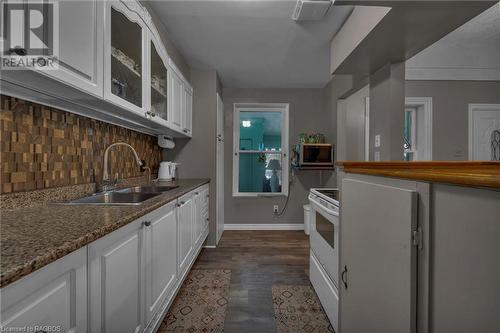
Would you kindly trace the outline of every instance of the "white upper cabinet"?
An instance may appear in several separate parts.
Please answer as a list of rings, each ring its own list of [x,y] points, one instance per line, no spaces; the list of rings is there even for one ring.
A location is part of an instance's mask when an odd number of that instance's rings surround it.
[[[122,107],[140,114],[145,114],[146,108],[146,68],[147,70],[146,53],[147,47],[146,43],[147,37],[147,28],[140,16],[136,12],[131,10],[120,1],[106,1],[105,19],[106,25],[104,43],[104,97],[108,100]]]
[[[150,31],[148,42],[149,68],[149,90],[148,99],[149,109],[147,115],[156,120],[168,126],[169,122],[168,111],[168,71],[168,57],[162,45],[151,31]]]
[[[176,137],[192,137],[192,100],[193,92],[191,86],[170,58],[149,13],[138,1],[103,0],[60,0],[56,2],[58,9],[54,22],[58,23],[59,37],[54,37],[54,49],[60,50],[56,54],[58,67],[48,70],[4,70],[0,79],[2,86],[1,93],[18,97],[65,110],[103,121],[125,126],[149,134],[161,134]],[[32,56],[30,49],[20,46],[11,51],[8,43],[4,43],[2,53],[6,55],[23,53]]]
[[[62,81],[70,85],[85,91],[99,97],[103,97],[102,82],[103,61],[102,57],[103,47],[103,28],[104,2],[99,0],[85,1],[58,1],[59,13],[59,54],[58,58],[59,68],[56,70],[45,71],[46,74]]]
[[[177,131],[182,132],[182,115],[183,93],[183,83],[181,77],[177,71],[172,68],[170,72],[169,89],[170,94],[169,96],[170,102],[169,115],[171,122],[171,128]]]
[[[186,83],[184,85],[183,106],[182,111],[183,119],[182,123],[183,131],[186,135],[191,136],[192,134],[192,119],[193,97],[193,91],[191,87],[191,86]]]
[[[55,56],[57,67],[45,69],[31,67],[25,70],[2,70],[2,80],[13,83],[22,87],[54,95],[60,94],[68,99],[68,90],[62,92],[60,88],[65,86],[73,88],[99,98],[103,97],[102,73],[103,69],[104,7],[104,2],[99,0],[59,0],[54,2],[45,1],[39,4],[25,2],[25,10],[29,10],[35,5],[49,18],[44,20],[41,28],[44,36],[51,36],[53,30],[52,51],[46,51]],[[20,45],[12,48],[8,43],[3,43],[2,54],[8,55],[25,52],[27,56],[37,56],[39,51],[34,51],[27,45]],[[29,40],[26,36],[28,29],[24,31],[17,31],[17,35],[24,36],[24,41]],[[58,5],[50,11],[48,6],[53,4]],[[4,93],[4,86],[1,91]]]

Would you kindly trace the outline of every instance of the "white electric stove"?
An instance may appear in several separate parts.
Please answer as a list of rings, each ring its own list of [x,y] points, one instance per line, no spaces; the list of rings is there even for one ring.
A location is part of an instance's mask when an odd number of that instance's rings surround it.
[[[309,199],[311,207],[310,256],[310,279],[313,286],[314,287],[335,331],[338,331],[338,313],[339,299],[338,295],[339,271],[339,233],[340,229],[339,216],[339,191],[335,188],[314,188],[310,190]]]

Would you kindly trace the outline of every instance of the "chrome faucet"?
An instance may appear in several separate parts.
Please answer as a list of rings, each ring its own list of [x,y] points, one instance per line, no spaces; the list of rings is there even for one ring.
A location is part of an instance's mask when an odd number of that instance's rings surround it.
[[[110,145],[106,148],[104,155],[103,177],[103,179],[102,177],[103,183],[108,182],[109,182],[108,163],[108,158],[109,152],[112,147],[118,146],[120,145],[125,146],[131,149],[134,155],[137,165],[142,168],[144,166],[144,162],[139,158],[137,153],[135,149],[130,145],[126,143],[122,142],[118,142]],[[115,179],[115,182],[117,182],[117,179]],[[107,187],[106,185],[105,188]]]

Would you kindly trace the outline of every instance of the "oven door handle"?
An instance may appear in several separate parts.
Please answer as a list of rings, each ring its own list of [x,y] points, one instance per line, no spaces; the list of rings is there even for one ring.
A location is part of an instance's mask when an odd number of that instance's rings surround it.
[[[309,197],[309,200],[320,207],[329,214],[332,215],[339,217],[339,213],[338,211],[329,209],[322,205],[317,201],[311,197]]]

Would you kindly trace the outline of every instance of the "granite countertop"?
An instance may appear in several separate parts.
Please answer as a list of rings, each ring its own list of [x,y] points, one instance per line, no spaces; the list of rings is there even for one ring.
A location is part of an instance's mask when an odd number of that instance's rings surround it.
[[[118,206],[60,205],[48,203],[38,206],[9,210],[2,210],[0,222],[0,287],[3,287],[38,269],[102,237],[204,184],[209,183],[209,179],[180,179],[170,184],[178,185],[179,187],[148,200],[137,206]]]
[[[336,163],[344,172],[407,179],[451,184],[463,186],[491,188],[492,189],[500,189],[500,162],[492,161],[437,161],[415,162],[353,162],[341,161]]]

